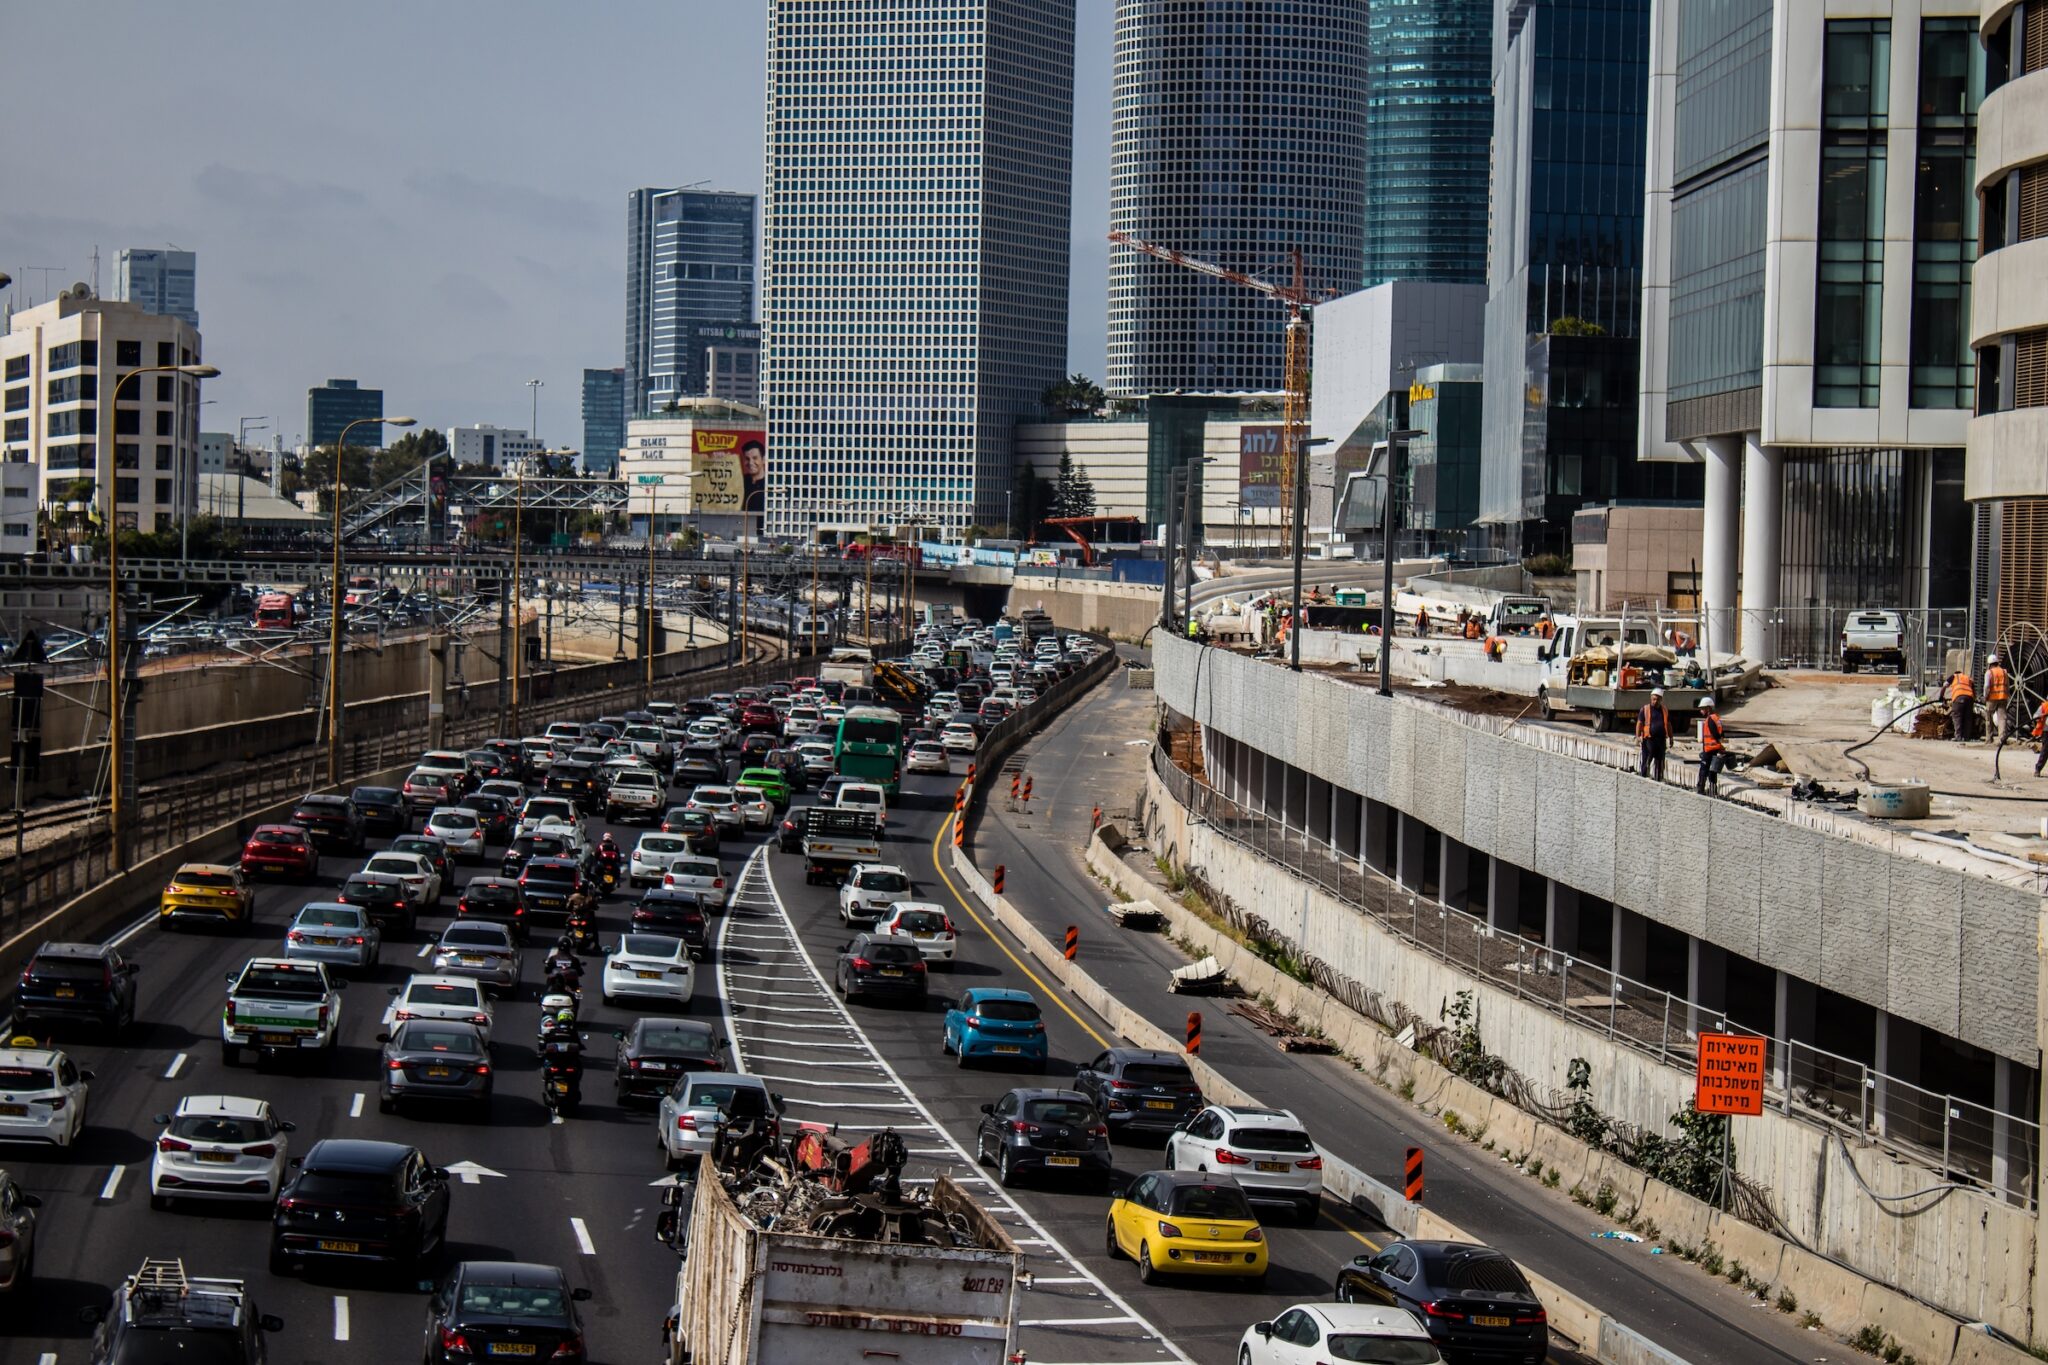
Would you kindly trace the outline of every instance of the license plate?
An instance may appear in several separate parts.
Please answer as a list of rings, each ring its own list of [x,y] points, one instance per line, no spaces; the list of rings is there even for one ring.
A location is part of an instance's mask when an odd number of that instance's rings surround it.
[[[1051,1166],[1076,1167],[1080,1165],[1080,1158],[1073,1156],[1051,1156],[1046,1159],[1047,1164]]]
[[[59,999],[66,999],[75,998],[76,994],[75,988],[66,986],[62,986],[54,988],[54,996]]]
[[[992,1050],[996,1053],[1010,1055],[1021,1054],[1021,1047],[1016,1045],[999,1045],[994,1045]]]
[[[1208,1263],[1215,1264],[1228,1263],[1236,1259],[1232,1254],[1223,1252],[1209,1252],[1197,1251],[1191,1253],[1192,1259],[1198,1263]]]
[[[904,970],[897,968],[882,968],[878,974],[885,977],[899,978],[905,975]]]
[[[360,1253],[360,1243],[356,1241],[346,1241],[321,1239],[316,1242],[316,1246],[319,1251],[352,1254]]]
[[[1146,1108],[1152,1110],[1170,1111],[1176,1107],[1173,1101],[1149,1100],[1144,1102]]]
[[[426,1077],[432,1079],[443,1079],[449,1077],[452,1073],[450,1068],[442,1066],[430,1066],[424,1069]]]
[[[1288,1162],[1277,1162],[1261,1161],[1256,1163],[1256,1169],[1261,1172],[1276,1173],[1283,1173],[1291,1169]]]
[[[482,966],[486,964],[486,958],[480,955],[474,955],[464,954],[459,957],[460,964],[468,966]]]
[[[498,1356],[518,1356],[527,1357],[536,1356],[539,1350],[536,1343],[493,1342],[488,1345],[487,1354]]]
[[[260,1046],[295,1046],[297,1042],[297,1036],[291,1033],[280,1033],[267,1032],[258,1034],[258,1042]]]
[[[661,978],[662,973],[658,971],[648,970],[642,970],[635,973],[637,979],[652,980],[657,980]]]
[[[1494,1315],[1474,1315],[1472,1319],[1475,1326],[1486,1327],[1507,1327],[1512,1325],[1511,1317]]]
[[[209,1151],[197,1153],[200,1162],[214,1164],[231,1164],[236,1158],[234,1153]]]
[[[0,1117],[25,1117],[27,1112],[26,1106],[19,1104],[0,1104]]]
[[[319,936],[315,936],[311,940],[314,944],[324,946],[333,946],[337,944],[339,940],[333,937]]]

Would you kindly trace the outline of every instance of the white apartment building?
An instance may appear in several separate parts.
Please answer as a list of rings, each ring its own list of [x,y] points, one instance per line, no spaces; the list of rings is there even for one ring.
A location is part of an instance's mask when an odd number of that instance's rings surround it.
[[[704,397],[686,397],[676,400],[676,411],[627,421],[625,445],[618,453],[617,476],[628,492],[624,512],[633,536],[646,536],[650,518],[658,537],[693,528],[708,536],[730,537],[758,529],[766,424],[760,408]],[[750,491],[754,505],[748,518]]]
[[[201,363],[201,338],[196,329],[178,317],[149,313],[137,305],[98,298],[78,284],[47,303],[13,314],[9,331],[0,338],[0,460],[36,468],[41,506],[59,505],[80,481],[95,485],[94,503],[103,508],[105,480],[113,479],[121,527],[153,531],[174,525],[180,509],[195,510],[199,452],[200,380],[176,374],[132,374],[160,366]]]
[[[546,451],[545,444],[522,429],[503,428],[481,423],[466,427],[450,427],[445,433],[450,455],[456,465],[485,465],[497,468],[509,467],[513,462],[541,455]]]

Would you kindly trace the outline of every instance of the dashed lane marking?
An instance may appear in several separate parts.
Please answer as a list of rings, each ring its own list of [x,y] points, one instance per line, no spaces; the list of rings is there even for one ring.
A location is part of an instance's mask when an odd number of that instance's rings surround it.
[[[173,1057],[163,1075],[163,1079],[169,1080],[177,1078],[189,1057],[186,1053],[180,1052]]]
[[[336,1341],[345,1342],[350,1340],[350,1315],[349,1302],[346,1296],[336,1295],[333,1299],[333,1334]]]
[[[361,1092],[356,1092],[353,1096],[350,1107],[349,1115],[352,1119],[361,1117],[364,1105],[365,1095]]]
[[[104,1184],[99,1194],[99,1200],[104,1201],[109,1201],[113,1199],[125,1171],[125,1167],[115,1166],[111,1171]]]
[[[569,1221],[581,1253],[585,1255],[596,1255],[596,1249],[583,1219],[579,1217],[572,1217]]]

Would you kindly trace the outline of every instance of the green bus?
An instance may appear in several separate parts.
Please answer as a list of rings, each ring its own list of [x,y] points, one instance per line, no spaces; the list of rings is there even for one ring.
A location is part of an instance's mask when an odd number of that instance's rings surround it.
[[[900,793],[904,746],[903,742],[904,720],[897,711],[878,706],[858,706],[849,709],[840,721],[834,745],[834,769],[837,774],[854,780],[882,785],[892,800]]]

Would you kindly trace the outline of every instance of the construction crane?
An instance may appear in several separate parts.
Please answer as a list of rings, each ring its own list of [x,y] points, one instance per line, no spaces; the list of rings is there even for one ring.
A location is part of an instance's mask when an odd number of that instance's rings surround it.
[[[1295,466],[1306,438],[1311,314],[1316,301],[1332,296],[1332,291],[1314,289],[1306,282],[1303,253],[1298,249],[1291,251],[1291,283],[1277,284],[1151,243],[1125,231],[1110,231],[1110,241],[1187,269],[1242,285],[1288,305],[1286,339],[1280,504],[1283,523],[1296,526],[1293,511],[1298,474]],[[1298,539],[1301,529],[1290,532]]]

